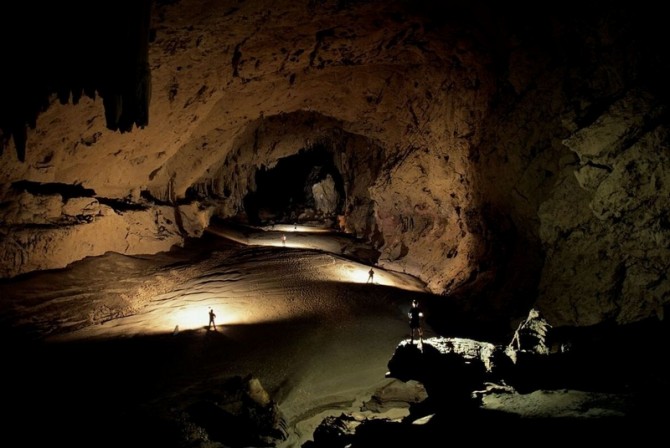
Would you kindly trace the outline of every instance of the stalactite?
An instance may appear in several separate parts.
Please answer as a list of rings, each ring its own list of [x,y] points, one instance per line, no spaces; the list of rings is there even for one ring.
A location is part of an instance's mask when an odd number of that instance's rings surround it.
[[[149,28],[152,0],[128,0],[82,3],[69,0],[45,4],[37,8],[26,5],[3,5],[1,13],[4,22],[11,22],[13,27],[0,27],[0,53],[5,61],[11,61],[11,71],[0,86],[0,155],[12,139],[18,159],[24,162],[27,142],[27,126],[34,128],[39,114],[47,108],[53,95],[63,104],[70,102],[77,104],[83,94],[91,98],[100,95],[103,99],[107,128],[124,132],[131,131],[134,125],[141,128],[148,124],[148,112],[151,93],[151,75],[148,63]]]

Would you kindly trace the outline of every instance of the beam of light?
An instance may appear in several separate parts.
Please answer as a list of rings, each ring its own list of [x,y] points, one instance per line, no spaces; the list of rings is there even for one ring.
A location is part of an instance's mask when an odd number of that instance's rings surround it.
[[[209,293],[190,293],[186,290],[179,294],[170,293],[155,297],[150,299],[145,307],[133,314],[117,318],[71,332],[49,338],[53,341],[62,341],[93,338],[126,337],[155,334],[177,334],[183,331],[201,330],[206,331],[209,321],[208,313],[211,306],[216,315],[215,322],[217,331],[225,331],[226,325],[249,324],[259,323],[275,320],[274,316],[263,313],[263,306],[249,309],[246,302],[238,299],[222,298]],[[281,320],[282,316],[275,319]],[[240,302],[244,302],[242,307]]]
[[[326,235],[326,232],[301,232],[295,231],[291,232],[273,231],[255,231],[247,233],[234,229],[222,227],[211,227],[206,230],[212,234],[231,240],[244,245],[253,246],[283,247],[290,248],[322,250],[337,253],[341,252],[341,243],[336,240],[334,236]],[[282,235],[286,235],[286,240],[282,241]]]
[[[340,254],[344,243],[334,235],[322,235],[296,232],[288,234],[280,231],[254,231],[249,234],[244,234],[239,231],[223,227],[210,228],[213,234],[236,241],[245,245],[281,247],[303,249],[311,249],[329,252],[333,254]],[[425,286],[417,279],[409,275],[385,270],[375,267],[375,272],[372,284],[390,286],[413,291],[426,292]],[[338,258],[341,267],[336,269],[328,280],[356,283],[366,283],[368,279],[370,266]],[[286,240],[282,241],[282,235],[286,235]],[[339,264],[334,262],[333,266]]]
[[[273,320],[273,316],[264,315],[262,306],[249,307],[247,301],[242,297],[231,296],[223,297],[213,292],[193,292],[198,286],[186,284],[178,295],[168,294],[154,298],[149,306],[155,316],[156,322],[152,328],[153,332],[175,332],[193,330],[207,329],[209,321],[209,308],[213,309],[216,316],[215,321],[217,330],[223,330],[227,325],[250,324]]]
[[[337,280],[346,282],[357,283],[368,283],[369,271],[370,267],[368,266],[356,263],[349,263],[345,262],[343,263],[339,263],[334,266]],[[378,277],[372,282],[378,284],[385,284],[380,282],[380,277]]]
[[[309,226],[293,224],[277,224],[275,225],[260,227],[260,229],[270,232],[284,232],[291,233],[295,232],[304,233],[324,233],[331,234],[337,232],[331,228]]]
[[[168,313],[162,318],[165,319],[165,329],[173,329],[178,327],[178,331],[199,329],[207,327],[209,322],[209,312],[210,306],[196,305],[184,305],[178,309]],[[222,326],[239,323],[244,319],[236,313],[232,312],[229,308],[220,303],[212,303],[211,307],[216,314],[215,323],[217,327]]]
[[[295,233],[273,232],[262,232],[248,236],[245,244],[256,246],[264,246],[281,247],[297,249],[309,249],[337,253],[341,252],[341,242],[332,236],[321,234],[293,232]],[[282,235],[286,237],[284,241]]]
[[[327,269],[331,271],[332,279],[337,281],[353,283],[357,283],[389,286],[410,291],[425,292],[425,286],[417,279],[409,275],[392,271],[387,271],[379,267],[373,267],[374,274],[371,282],[369,278],[369,271],[371,266],[358,263],[342,259],[335,259],[335,262]]]
[[[55,335],[49,338],[53,342],[98,338],[131,337],[145,335],[168,334],[176,335],[185,331],[196,331],[204,333],[208,331],[209,313],[210,307],[215,311],[216,331],[226,335],[227,326],[264,324],[301,318],[309,314],[306,310],[298,310],[276,305],[288,300],[288,294],[280,294],[271,302],[257,301],[254,294],[246,293],[225,297],[212,292],[194,292],[198,285],[186,284],[178,293],[172,292],[149,298],[147,305],[133,314],[112,319],[99,324],[88,326],[72,332]]]

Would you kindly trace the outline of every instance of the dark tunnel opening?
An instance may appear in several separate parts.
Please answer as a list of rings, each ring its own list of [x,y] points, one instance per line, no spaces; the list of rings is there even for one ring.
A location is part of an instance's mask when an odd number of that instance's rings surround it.
[[[248,193],[244,199],[244,206],[249,222],[253,224],[274,223],[291,223],[309,221],[325,221],[341,213],[344,205],[344,185],[342,177],[333,160],[333,156],[322,144],[312,148],[300,150],[297,154],[280,159],[274,168],[258,170],[255,175],[256,189]]]

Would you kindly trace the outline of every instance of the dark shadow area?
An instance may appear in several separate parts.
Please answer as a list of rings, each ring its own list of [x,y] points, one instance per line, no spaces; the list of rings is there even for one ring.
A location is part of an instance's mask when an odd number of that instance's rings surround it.
[[[279,344],[286,338],[294,338],[308,326],[319,325],[307,319],[296,318],[290,321],[236,325],[220,325],[216,331],[195,330],[149,336],[64,342],[26,341],[15,335],[11,344],[3,344],[3,381],[0,387],[6,412],[3,421],[6,440],[18,441],[17,446],[148,447],[187,447],[180,416],[193,400],[209,390],[207,384],[236,375],[263,374],[240,370],[231,360],[247,357],[249,353],[269,357],[273,347],[268,344],[268,335],[279,335],[273,339]],[[230,446],[247,446],[239,443],[239,420],[219,421],[216,434]]]
[[[567,367],[564,376],[578,387],[586,388],[593,387],[613,388],[618,387],[633,393],[642,400],[657,401],[660,396],[668,394],[670,383],[670,367],[666,361],[666,349],[670,343],[670,325],[667,320],[660,320],[656,318],[650,318],[630,324],[622,325],[613,322],[606,322],[598,325],[586,327],[563,327],[554,329],[550,334],[553,347],[565,346],[567,351],[563,354]]]
[[[68,200],[68,199],[80,197],[92,197],[96,194],[94,190],[83,187],[81,184],[69,184],[53,182],[51,183],[43,183],[25,180],[14,182],[12,184],[13,190],[17,192],[27,192],[33,195],[40,196],[44,196],[58,194],[62,196],[64,202]]]
[[[467,338],[490,342],[494,344],[506,344],[511,340],[513,332],[508,316],[503,315],[497,316],[488,315],[483,316],[473,312],[468,302],[454,297],[448,297],[426,293],[421,295],[415,295],[424,309],[426,323],[433,328],[436,333],[442,336]]]
[[[149,205],[133,203],[122,200],[110,198],[97,197],[96,199],[102,204],[107,205],[116,211],[122,212],[127,211],[134,211],[145,210],[149,208]]]
[[[393,422],[385,419],[369,420],[358,426],[352,435],[338,436],[337,431],[320,428],[315,432],[314,441],[304,444],[303,448],[334,447],[368,448],[385,447],[428,447],[460,445],[466,440],[471,440],[476,446],[485,445],[499,445],[507,443],[523,447],[537,446],[545,441],[554,446],[565,444],[569,446],[579,443],[593,443],[597,446],[610,443],[633,443],[637,445],[653,444],[663,420],[659,418],[648,419],[644,418],[629,419],[619,418],[585,419],[565,418],[523,418],[499,412],[486,410],[476,410],[434,414],[428,423],[418,425],[407,422]]]
[[[244,199],[244,206],[250,223],[257,225],[269,221],[287,223],[297,222],[299,216],[308,209],[314,210],[316,205],[311,186],[323,181],[329,176],[333,179],[335,191],[339,197],[334,212],[341,213],[344,200],[344,184],[341,176],[333,161],[333,155],[322,144],[309,149],[303,149],[294,155],[280,159],[274,168],[256,171],[256,190],[248,193]]]

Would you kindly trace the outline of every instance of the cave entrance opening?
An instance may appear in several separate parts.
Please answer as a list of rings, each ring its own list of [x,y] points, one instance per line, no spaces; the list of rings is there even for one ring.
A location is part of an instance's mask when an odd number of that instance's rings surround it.
[[[262,168],[256,171],[255,178],[256,188],[244,197],[244,206],[250,223],[255,224],[280,223],[296,223],[317,222],[322,225],[331,226],[335,224],[337,215],[342,213],[344,202],[344,186],[342,176],[334,162],[333,155],[323,144],[308,148],[303,148],[296,154],[280,159],[274,167],[269,169]]]

